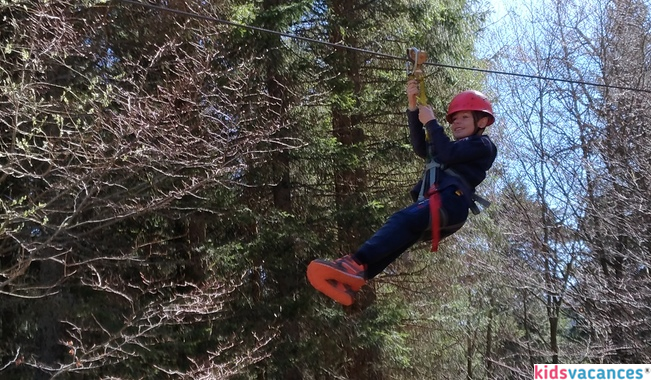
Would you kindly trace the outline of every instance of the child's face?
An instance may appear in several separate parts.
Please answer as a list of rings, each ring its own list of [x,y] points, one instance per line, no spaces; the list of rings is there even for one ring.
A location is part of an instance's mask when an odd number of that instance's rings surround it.
[[[451,116],[452,122],[450,126],[454,138],[457,140],[473,135],[476,131],[475,126],[473,115],[471,111],[460,111],[455,113]],[[477,125],[481,128],[482,127],[481,122]]]

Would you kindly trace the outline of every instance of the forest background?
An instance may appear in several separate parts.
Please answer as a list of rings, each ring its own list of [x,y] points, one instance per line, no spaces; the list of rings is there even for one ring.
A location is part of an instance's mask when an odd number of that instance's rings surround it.
[[[470,0],[403,1],[309,0],[157,1],[0,1],[0,378],[13,379],[530,379],[534,363],[651,363],[651,314],[649,172],[649,6],[637,0],[546,1],[520,5],[517,17],[506,16],[490,25],[488,4]],[[422,164],[410,150],[406,125],[405,50],[414,46],[429,52],[426,83],[429,100],[441,118],[452,95],[467,88],[483,90],[494,102],[498,121],[488,132],[499,148],[499,160],[478,192],[494,202],[433,254],[426,243],[416,245],[362,291],[358,304],[344,309],[319,294],[305,282],[305,268],[312,258],[334,258],[353,251],[395,211],[410,203],[408,191],[421,174]],[[282,32],[278,34],[230,25],[219,20]]]

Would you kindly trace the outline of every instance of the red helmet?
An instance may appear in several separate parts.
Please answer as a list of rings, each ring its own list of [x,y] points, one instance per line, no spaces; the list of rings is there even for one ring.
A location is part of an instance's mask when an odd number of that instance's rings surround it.
[[[453,98],[448,107],[446,118],[446,120],[452,124],[451,115],[459,111],[480,111],[489,115],[489,120],[487,126],[493,124],[495,119],[493,113],[492,106],[487,97],[481,92],[473,90],[468,90],[460,93]]]

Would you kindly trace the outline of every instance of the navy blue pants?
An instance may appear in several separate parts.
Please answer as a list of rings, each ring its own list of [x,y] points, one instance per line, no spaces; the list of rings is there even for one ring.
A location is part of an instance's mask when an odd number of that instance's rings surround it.
[[[372,278],[380,273],[410,247],[420,240],[430,228],[430,221],[429,200],[425,199],[394,213],[378,231],[360,247],[353,257],[359,262],[367,265],[367,278]],[[453,186],[441,191],[441,239],[457,231],[465,222],[468,216],[469,206],[464,197],[456,194]],[[424,237],[431,240],[431,234]]]

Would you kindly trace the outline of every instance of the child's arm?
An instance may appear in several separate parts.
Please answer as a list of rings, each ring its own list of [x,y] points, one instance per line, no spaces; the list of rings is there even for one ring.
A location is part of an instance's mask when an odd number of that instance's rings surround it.
[[[418,110],[414,111],[408,110],[407,112],[409,129],[410,133],[410,141],[414,151],[419,157],[423,158],[427,158],[427,147],[425,135],[425,131],[422,124],[418,118]]]
[[[410,133],[410,141],[415,153],[422,158],[427,158],[427,148],[425,134],[422,124],[419,119],[419,112],[417,104],[417,98],[419,93],[418,82],[415,80],[410,80],[407,85],[408,110],[407,111],[408,122]]]

